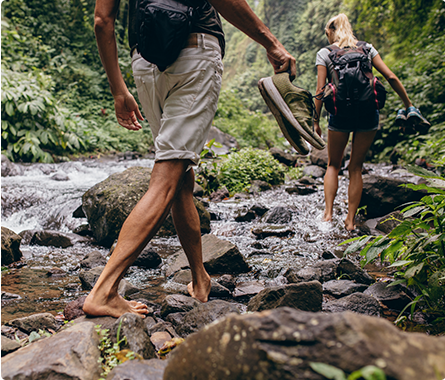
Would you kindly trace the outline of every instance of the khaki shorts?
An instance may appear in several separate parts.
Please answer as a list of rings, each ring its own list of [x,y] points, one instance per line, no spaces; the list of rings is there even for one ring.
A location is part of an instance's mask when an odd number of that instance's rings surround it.
[[[216,37],[206,34],[197,34],[197,47],[187,47],[182,50],[177,60],[163,72],[159,71],[156,65],[149,63],[136,52],[132,58],[132,68],[140,102],[146,118],[149,123],[153,136],[155,148],[155,161],[178,159],[188,159],[197,165],[215,114],[221,85],[223,69],[220,46]]]

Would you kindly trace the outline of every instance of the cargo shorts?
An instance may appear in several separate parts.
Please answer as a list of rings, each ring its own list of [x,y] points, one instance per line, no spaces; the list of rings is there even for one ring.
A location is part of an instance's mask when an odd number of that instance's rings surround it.
[[[154,140],[155,152],[155,161],[178,159],[191,160],[195,166],[199,163],[200,155],[206,141],[217,107],[218,99],[221,87],[223,68],[219,43],[216,37],[206,34],[197,34],[197,46],[184,48],[176,61],[162,72],[153,64],[145,60],[136,51],[132,57],[132,68],[139,99],[144,114],[150,126]]]

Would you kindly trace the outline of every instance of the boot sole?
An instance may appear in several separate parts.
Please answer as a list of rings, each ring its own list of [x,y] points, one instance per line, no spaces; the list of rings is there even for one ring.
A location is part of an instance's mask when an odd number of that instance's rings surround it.
[[[259,90],[269,108],[276,119],[284,135],[294,148],[298,150],[295,146],[285,124],[283,123],[282,118],[285,118],[288,123],[293,127],[295,131],[315,148],[321,150],[325,148],[326,144],[315,131],[308,131],[300,125],[293,115],[290,109],[275,86],[271,77],[263,78],[258,82]]]

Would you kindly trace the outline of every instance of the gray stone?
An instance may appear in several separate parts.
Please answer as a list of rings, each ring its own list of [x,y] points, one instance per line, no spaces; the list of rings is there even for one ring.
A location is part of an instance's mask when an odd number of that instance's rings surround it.
[[[1,355],[2,357],[15,351],[21,347],[21,345],[16,341],[8,338],[2,335],[1,336]]]
[[[251,194],[255,194],[272,189],[272,185],[265,181],[259,180],[253,180],[249,188],[249,193]]]
[[[281,206],[276,206],[265,213],[261,220],[263,223],[278,224],[284,224],[289,223],[292,219],[292,213],[289,209],[289,207]]]
[[[121,349],[128,349],[140,355],[145,359],[156,358],[156,353],[150,339],[149,333],[142,317],[132,313],[126,313],[119,318],[114,324],[109,333],[110,338],[114,343],[117,342],[118,332],[119,330],[119,340],[123,339],[123,337],[126,337],[126,342],[122,342],[120,346]]]
[[[301,269],[294,268],[290,268],[286,271],[284,275],[286,279],[287,279],[289,283],[296,283],[312,281],[320,281],[322,276],[322,272],[320,268],[313,268],[310,267]]]
[[[325,260],[316,262],[312,267],[316,269],[319,269],[321,272],[320,282],[325,282],[336,278],[337,276],[337,268],[340,261],[340,259],[328,259],[330,260]]]
[[[388,287],[389,283],[387,282],[377,282],[364,291],[364,295],[365,294],[372,296],[388,307],[392,309],[398,310],[402,310],[407,304],[411,302],[413,298],[408,289],[405,288],[399,285],[391,286]]]
[[[319,166],[313,165],[309,165],[305,167],[304,166],[303,173],[304,175],[309,176],[316,178],[320,178],[324,177],[326,171],[327,170]]]
[[[375,228],[380,231],[386,234],[390,233],[395,227],[399,225],[404,218],[402,213],[399,211],[395,211],[378,219]]]
[[[233,291],[234,290],[236,286],[236,282],[234,277],[232,275],[226,274],[224,275],[223,275],[217,279],[218,283],[229,290],[229,291]]]
[[[200,330],[202,328],[212,322],[228,314],[233,313],[239,314],[240,310],[236,304],[231,303],[221,300],[213,300],[206,303],[202,303],[198,305],[192,310],[186,313],[178,326],[175,326],[177,332],[181,337],[185,337]]]
[[[290,236],[295,234],[294,230],[290,227],[286,225],[258,225],[253,228],[251,232],[255,235],[257,239],[264,239],[271,236],[281,237],[285,237]]]
[[[97,184],[86,192],[82,198],[82,207],[86,215],[92,231],[98,243],[105,246],[110,247],[117,238],[123,224],[129,214],[148,189],[151,176],[151,169],[140,167],[132,167],[121,173],[117,173],[112,175],[105,180]],[[200,219],[202,232],[210,232],[210,216],[201,203],[195,199],[194,200]],[[161,237],[176,234],[170,213],[158,233]]]
[[[252,210],[245,208],[241,209],[236,211],[235,221],[240,222],[248,222],[254,220],[257,216],[253,210],[252,212]]]
[[[164,317],[171,313],[182,312],[190,311],[199,304],[199,301],[191,297],[186,296],[181,294],[175,294],[171,295],[167,295],[162,303],[161,312],[161,316]]]
[[[292,284],[264,289],[250,300],[248,304],[248,311],[261,311],[286,306],[296,308],[307,311],[321,311],[322,307],[322,285],[317,281],[313,281],[309,282]]]
[[[331,280],[324,283],[323,286],[323,293],[332,295],[337,298],[343,297],[358,292],[363,292],[369,286],[364,284],[359,284],[349,280]]]
[[[321,150],[316,149],[312,149],[310,153],[310,160],[313,165],[316,165],[326,169],[328,164],[328,155],[327,148]]]
[[[87,238],[73,233],[66,233],[57,231],[47,230],[41,231],[36,231],[31,239],[30,243],[31,245],[50,246],[58,247],[63,248],[71,247],[77,243],[88,243],[91,241]]]
[[[11,176],[15,176],[22,175],[23,171],[21,167],[13,163],[8,159],[6,155],[2,154],[1,157],[1,175],[2,177]]]
[[[287,187],[286,186],[285,191],[290,194],[301,195],[308,195],[317,192],[317,188],[316,186],[308,185],[297,185],[295,186]]]
[[[99,337],[94,328],[94,323],[82,323],[73,326],[48,338],[37,341],[14,352],[4,357],[1,364],[3,380],[38,379],[96,380],[100,377],[101,371],[99,362],[100,352],[98,348],[99,342]]]
[[[294,166],[297,160],[296,156],[290,153],[287,153],[281,149],[276,147],[273,147],[269,149],[269,153],[277,160],[287,166]]]
[[[82,308],[83,308],[84,303],[87,296],[85,295],[77,299],[70,302],[65,306],[64,313],[63,313],[66,320],[70,321],[85,315]]]
[[[222,131],[216,127],[212,126],[207,137],[207,143],[214,139],[218,143],[222,145],[222,147],[218,147],[212,146],[211,148],[215,154],[219,155],[222,154],[229,154],[232,148],[239,149],[241,148],[237,141],[234,137]]]
[[[161,321],[150,327],[148,330],[150,336],[157,332],[168,332],[171,336],[175,337],[179,337],[171,322],[167,322],[161,320]],[[168,315],[179,314],[186,314],[184,313],[172,313]]]
[[[147,269],[153,268],[157,268],[162,262],[161,258],[154,248],[150,245],[146,246],[138,257],[132,265]]]
[[[356,263],[347,258],[342,258],[337,267],[337,275],[338,277],[342,276],[342,278],[346,278],[362,284],[370,284],[374,282],[371,276],[367,273]]]
[[[199,185],[199,184],[195,182],[194,184],[193,195],[196,197],[202,197],[204,195],[204,191],[203,187]]]
[[[153,359],[148,360],[134,360],[128,361],[115,367],[107,376],[107,380],[162,380],[164,371],[167,364],[167,360]]]
[[[339,299],[326,302],[323,306],[323,311],[337,313],[346,311],[350,311],[362,314],[379,317],[381,312],[381,308],[379,303],[374,297],[361,293],[354,293],[350,295]]]
[[[79,263],[81,268],[86,269],[92,269],[96,267],[101,266],[102,267],[106,265],[107,261],[98,250],[91,252],[84,257]]]
[[[22,252],[20,250],[20,244],[22,239],[20,235],[17,234],[11,230],[5,227],[1,227],[1,262],[3,266],[5,266],[17,261],[21,260],[22,256]]]
[[[59,329],[59,325],[57,321],[51,313],[39,313],[37,314],[33,314],[29,316],[15,319],[11,320],[6,323],[9,326],[15,327],[28,334],[34,331],[38,331],[39,329],[46,330],[50,329],[55,331]]]
[[[202,250],[204,265],[209,274],[224,273],[244,273],[250,271],[250,267],[246,262],[236,246],[228,241],[217,238],[215,235],[209,234],[202,236]],[[180,250],[173,259],[173,261],[166,271],[166,275],[169,276],[182,269],[190,267],[186,256],[183,250]]]
[[[249,299],[254,296],[258,294],[260,292],[265,288],[263,284],[257,281],[249,281],[251,282],[246,282],[237,284],[236,287],[233,292],[233,297],[239,299]]]
[[[434,337],[423,334],[402,332],[387,320],[348,312],[333,314],[313,313],[285,307],[265,312],[241,315],[231,315],[222,320],[207,327],[189,337],[171,353],[164,375],[164,380],[209,380],[237,379],[250,380],[293,380],[297,379],[318,380],[324,378],[310,368],[310,362],[323,363],[336,367],[349,374],[368,365],[378,366],[383,369],[388,379],[410,380],[427,379],[441,379],[445,377],[445,337]]]

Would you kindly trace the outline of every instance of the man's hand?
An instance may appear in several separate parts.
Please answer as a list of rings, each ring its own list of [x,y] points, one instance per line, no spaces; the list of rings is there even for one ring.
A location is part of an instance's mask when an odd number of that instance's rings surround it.
[[[277,47],[275,45],[268,49],[267,56],[274,69],[274,73],[290,72],[290,80],[293,81],[296,76],[296,61],[294,57],[290,54],[287,51],[280,43]]]
[[[143,120],[143,117],[133,96],[129,93],[122,95],[117,95],[114,97],[115,103],[115,111],[118,123],[127,129],[132,130],[138,130],[142,128],[138,121],[138,120]]]

